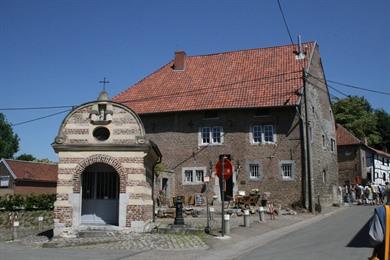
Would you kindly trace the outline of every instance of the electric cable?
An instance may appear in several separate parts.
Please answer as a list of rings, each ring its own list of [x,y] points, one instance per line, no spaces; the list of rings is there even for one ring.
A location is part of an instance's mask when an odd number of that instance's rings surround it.
[[[288,24],[286,19],[281,5],[280,0],[277,0],[280,12],[282,16],[286,29],[292,45],[294,45],[294,42],[293,42],[291,34],[289,29]]]
[[[10,125],[12,126],[17,126],[25,124],[36,121],[44,119],[51,117],[67,112],[71,111],[71,109],[66,109],[68,110],[65,110],[58,112],[36,118],[20,122],[13,124]]]

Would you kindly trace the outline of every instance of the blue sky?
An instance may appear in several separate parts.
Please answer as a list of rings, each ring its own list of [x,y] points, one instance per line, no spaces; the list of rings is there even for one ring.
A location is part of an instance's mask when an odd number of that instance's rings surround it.
[[[227,0],[153,1],[45,0],[0,0],[0,64],[1,108],[75,105],[96,99],[102,87],[98,82],[106,76],[111,83],[107,89],[112,96],[117,94],[171,60],[175,50],[185,50],[189,56],[234,50],[290,44],[276,0]],[[318,42],[327,79],[348,83],[366,88],[390,92],[390,2],[385,0],[297,0],[291,1],[281,0],[294,41],[300,32],[305,42],[314,40]],[[30,153],[39,158],[48,158],[56,161],[57,157],[50,146],[65,115],[61,115],[13,127],[21,140],[19,153]],[[50,110],[2,111],[10,123],[16,123],[62,111],[64,108]],[[338,89],[347,94],[365,96],[375,108],[383,108],[390,113],[389,97],[339,86]],[[333,95],[342,97],[338,93],[331,91]]]

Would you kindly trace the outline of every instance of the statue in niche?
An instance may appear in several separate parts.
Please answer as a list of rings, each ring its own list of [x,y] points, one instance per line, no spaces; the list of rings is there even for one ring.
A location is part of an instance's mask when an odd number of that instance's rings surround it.
[[[92,110],[90,114],[91,122],[94,124],[107,124],[111,122],[112,120],[113,111],[112,106],[111,104],[104,103],[102,104],[97,104],[93,105]]]

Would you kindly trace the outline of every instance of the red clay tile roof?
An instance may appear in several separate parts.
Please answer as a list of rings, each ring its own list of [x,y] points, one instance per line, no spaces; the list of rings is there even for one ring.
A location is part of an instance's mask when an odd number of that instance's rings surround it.
[[[172,61],[112,99],[117,102],[123,103],[131,108],[136,112],[140,114],[179,111],[188,111],[214,109],[239,108],[272,107],[291,105],[296,105],[299,100],[299,92],[303,85],[302,69],[307,66],[310,55],[315,46],[314,42],[303,43],[303,49],[306,54],[305,58],[301,60],[296,59],[296,46],[292,45],[236,51],[215,54],[195,56],[187,56],[185,60],[185,69],[181,71],[174,71]]]
[[[354,136],[354,135],[341,125],[340,124],[336,124],[337,143],[337,145],[352,145],[363,144],[363,142],[361,140]]]
[[[28,180],[41,181],[57,182],[57,176],[58,168],[57,164],[42,163],[36,162],[23,161],[17,160],[5,159],[6,162],[18,179]]]

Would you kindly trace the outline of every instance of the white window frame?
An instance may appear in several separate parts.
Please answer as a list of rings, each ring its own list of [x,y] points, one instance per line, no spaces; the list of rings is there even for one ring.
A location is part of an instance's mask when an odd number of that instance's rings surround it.
[[[206,172],[206,167],[183,167],[182,170],[182,181],[183,185],[197,185],[202,184],[204,183],[204,179]],[[187,178],[186,175],[186,173],[188,173],[191,172],[191,178]],[[198,174],[201,172],[203,172],[203,174],[200,179]]]
[[[199,129],[198,142],[200,146],[209,145],[222,145],[224,141],[224,136],[223,127],[219,126],[206,126],[204,127],[200,127]],[[214,136],[215,133],[219,133],[219,138]],[[208,135],[208,137],[203,136],[206,132]],[[205,139],[209,141],[207,142],[204,141]]]
[[[260,166],[259,164],[251,163],[249,165],[249,178],[252,179],[259,179],[260,177]]]
[[[9,188],[10,186],[10,176],[0,176],[0,188]]]
[[[279,163],[279,169],[281,177],[283,181],[291,181],[295,179],[295,161],[291,160],[281,160]],[[289,166],[290,168],[290,176],[286,176],[285,173],[285,166]]]
[[[245,163],[245,170],[247,178],[250,181],[258,181],[262,179],[263,177],[263,173],[262,162],[259,160],[247,160]],[[258,176],[257,177],[252,175],[251,166],[253,166],[256,165],[257,167],[257,172]]]
[[[263,130],[261,125],[253,125],[250,132],[251,134],[251,143],[254,144],[261,144],[263,139]],[[255,141],[255,133],[261,135],[258,137],[256,137],[256,139],[260,139]]]
[[[250,127],[250,143],[253,144],[275,144],[276,142],[276,137],[274,125],[270,124],[255,124]],[[265,133],[269,127],[272,132],[272,141],[266,141],[266,133]],[[258,133],[260,132],[260,141],[256,140],[255,139],[255,132]]]
[[[264,143],[269,144],[274,144],[275,142],[275,133],[273,125],[263,125],[262,130],[263,128],[263,139]],[[269,128],[267,127],[271,127],[272,135],[271,133],[272,139],[272,141],[267,141],[266,138],[266,128]]]

